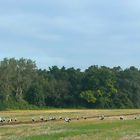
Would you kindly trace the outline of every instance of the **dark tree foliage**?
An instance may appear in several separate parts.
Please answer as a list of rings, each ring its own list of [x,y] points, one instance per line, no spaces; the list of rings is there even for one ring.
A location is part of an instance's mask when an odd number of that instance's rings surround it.
[[[27,108],[31,106],[43,107],[43,108],[47,107],[70,108],[132,108],[140,108],[140,70],[134,67],[131,67],[123,70],[119,67],[110,68],[103,66],[100,67],[96,65],[90,67],[84,71],[79,70],[81,69],[69,68],[64,68],[66,67],[59,68],[56,66],[51,67],[47,70],[38,69],[34,61],[27,59],[22,58],[18,60],[14,58],[9,59],[5,57],[0,63],[0,109],[13,108],[13,106],[22,108],[26,107]]]

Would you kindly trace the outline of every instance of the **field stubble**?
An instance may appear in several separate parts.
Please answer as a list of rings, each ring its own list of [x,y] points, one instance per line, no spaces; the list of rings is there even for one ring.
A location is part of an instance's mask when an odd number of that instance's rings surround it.
[[[49,116],[53,116],[57,117],[62,116],[63,118],[66,117],[75,117],[79,116],[80,118],[83,116],[88,116],[86,117],[105,114],[103,115],[114,115],[111,117],[107,117],[103,120],[102,121],[98,118],[83,119],[71,121],[70,123],[66,123],[62,120],[63,121],[53,122],[54,121],[44,123],[30,124],[11,125],[3,126],[0,127],[0,139],[3,140],[58,140],[94,140],[107,140],[140,140],[140,122],[139,115],[135,115],[126,116],[125,117],[123,121],[120,121],[118,117],[120,115],[125,114],[136,114],[140,113],[140,110],[135,109],[137,110],[48,110],[32,111],[34,110],[26,111],[8,111],[0,112],[0,117],[12,118],[16,117],[18,121],[19,120],[25,121],[30,120],[34,116],[37,120],[41,116],[48,118]],[[138,119],[134,120],[134,116],[137,116]]]

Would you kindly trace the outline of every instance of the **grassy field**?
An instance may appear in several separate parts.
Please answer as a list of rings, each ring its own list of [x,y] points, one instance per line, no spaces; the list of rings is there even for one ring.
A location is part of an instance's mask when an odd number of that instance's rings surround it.
[[[3,140],[140,140],[140,116],[138,115],[131,115],[129,116],[125,116],[124,120],[120,121],[118,116],[108,117],[107,117],[102,121],[98,119],[100,118],[88,119],[85,120],[81,118],[80,120],[74,120],[69,123],[63,122],[65,121],[61,121],[55,122],[57,121],[46,122],[34,124],[34,123],[30,124],[10,125],[0,126],[0,139]],[[2,116],[8,118],[12,118],[16,117],[18,120],[26,121],[30,120],[33,115],[38,120],[40,116],[47,117],[51,116],[60,117],[58,116],[67,117],[75,117],[79,116],[79,118],[83,116],[88,116],[86,117],[92,116],[105,114],[103,115],[116,115],[127,114],[140,113],[140,110],[41,110],[39,111],[8,111],[0,112],[0,116]],[[138,117],[135,121],[134,117]]]

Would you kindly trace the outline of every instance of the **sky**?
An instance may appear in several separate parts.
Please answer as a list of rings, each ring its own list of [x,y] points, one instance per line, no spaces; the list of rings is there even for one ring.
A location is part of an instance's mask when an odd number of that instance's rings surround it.
[[[140,0],[0,0],[0,58],[1,60],[6,57],[10,58],[14,57],[18,59],[22,57],[31,59],[36,61],[38,67],[43,69],[55,65],[59,66],[72,67],[83,69],[85,69],[92,65],[106,66],[110,67],[121,66],[122,68],[126,68],[133,65],[134,66],[140,68]]]

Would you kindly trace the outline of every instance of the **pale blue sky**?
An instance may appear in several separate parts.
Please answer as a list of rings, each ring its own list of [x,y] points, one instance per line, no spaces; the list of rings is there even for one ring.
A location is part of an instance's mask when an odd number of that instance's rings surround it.
[[[128,67],[131,65],[133,65],[140,68],[139,62],[140,58],[140,0],[0,0],[0,59],[6,57],[10,57],[21,58],[19,57],[31,58],[37,62],[38,67],[42,68],[46,68],[50,66],[54,65],[79,68],[84,69],[91,65],[105,65],[111,67],[117,66],[119,65],[124,68]]]

